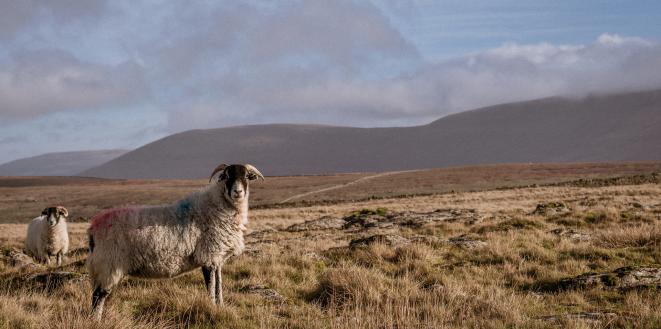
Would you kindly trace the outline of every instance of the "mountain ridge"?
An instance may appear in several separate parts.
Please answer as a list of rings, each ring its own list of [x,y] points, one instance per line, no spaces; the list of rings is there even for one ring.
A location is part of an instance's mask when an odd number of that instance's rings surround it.
[[[187,131],[171,135],[130,152],[97,167],[82,172],[83,175],[107,178],[202,178],[219,163],[251,163],[268,175],[288,175],[405,170],[454,166],[504,163],[545,162],[641,161],[661,159],[661,101],[661,90],[601,95],[592,95],[583,98],[555,97],[496,105],[449,115],[421,126],[363,128],[319,125],[273,124],[239,126]]]
[[[127,152],[129,150],[117,149],[110,149],[106,150],[87,150],[79,151],[51,152],[29,157],[13,160],[0,165],[0,176],[71,176],[83,171],[102,164]]]

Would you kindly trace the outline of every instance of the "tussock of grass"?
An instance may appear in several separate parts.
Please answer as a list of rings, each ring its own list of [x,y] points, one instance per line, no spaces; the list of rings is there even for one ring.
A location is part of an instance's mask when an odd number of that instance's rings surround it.
[[[658,224],[636,226],[632,227],[619,227],[615,229],[606,230],[599,233],[595,239],[595,244],[605,248],[616,248],[639,247],[661,248],[661,225],[657,223]]]
[[[35,328],[211,328],[216,327],[241,328],[545,328],[562,326],[572,328],[604,327],[655,328],[661,323],[661,298],[655,289],[627,290],[609,289],[609,277],[597,287],[570,287],[563,279],[576,277],[586,273],[609,273],[615,269],[632,265],[661,263],[661,236],[658,209],[661,185],[643,185],[634,187],[577,188],[555,187],[468,193],[390,200],[257,210],[252,212],[251,228],[266,232],[247,238],[249,252],[230,261],[223,269],[223,286],[226,306],[217,307],[208,302],[200,270],[169,280],[126,279],[112,294],[103,323],[95,324],[89,319],[90,289],[87,281],[65,281],[49,290],[25,278],[57,269],[31,268],[19,269],[0,258],[0,327]],[[293,232],[278,230],[298,222],[329,215],[338,219],[355,212],[378,217],[385,203],[391,212],[420,211],[457,207],[475,210],[485,217],[475,223],[448,220],[423,227],[330,229]],[[360,248],[349,248],[349,241],[377,234],[395,234],[406,238],[406,243],[391,245],[379,241]],[[556,215],[529,214],[542,200],[562,200],[572,212]],[[25,225],[0,230],[3,246],[21,247]],[[563,226],[579,227],[591,239],[579,241],[556,235],[548,231]],[[72,249],[85,248],[85,224],[73,223],[71,227]],[[83,249],[72,256],[61,270],[85,274]],[[616,316],[594,322],[563,316],[583,312],[610,312]],[[453,244],[452,239],[460,236],[485,242],[479,249]],[[278,301],[258,292],[246,292],[247,286],[264,286],[283,297]],[[557,316],[557,320],[547,320],[546,316]]]
[[[386,288],[384,281],[386,281],[384,277],[378,274],[361,267],[353,266],[349,267],[332,269],[325,272],[321,277],[317,288],[310,293],[309,299],[320,304],[322,307],[329,308],[329,307],[340,308],[350,303],[373,304],[377,304],[385,294]]]

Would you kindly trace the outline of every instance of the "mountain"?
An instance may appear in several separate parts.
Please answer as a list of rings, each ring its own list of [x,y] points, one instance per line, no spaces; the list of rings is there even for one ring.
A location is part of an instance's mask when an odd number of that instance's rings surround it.
[[[31,157],[16,160],[0,165],[0,176],[71,176],[109,161],[127,152],[127,150],[97,150],[93,151],[83,151],[63,152],[49,153]]]
[[[583,162],[661,160],[661,90],[572,98],[555,97],[488,107],[447,116],[423,126],[387,128],[361,128],[307,125],[271,124],[188,131],[172,135],[139,148],[97,167],[83,172],[81,175],[112,178],[205,178],[218,163],[251,163],[268,175],[292,175],[366,171],[385,171],[481,164],[532,162]]]

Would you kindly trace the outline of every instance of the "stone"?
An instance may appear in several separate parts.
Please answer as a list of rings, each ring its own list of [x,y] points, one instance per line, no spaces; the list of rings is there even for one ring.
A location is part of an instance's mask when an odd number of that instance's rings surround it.
[[[314,230],[342,229],[346,223],[346,221],[342,219],[329,216],[325,216],[318,219],[306,221],[302,223],[293,224],[285,229],[286,231],[291,232],[296,232]]]
[[[587,273],[571,278],[560,279],[556,288],[561,289],[584,288],[591,288],[616,289],[625,290],[641,288],[661,288],[661,268],[649,266],[632,266],[628,267],[623,267],[607,273]]]
[[[488,244],[486,242],[472,238],[470,235],[465,234],[456,237],[450,238],[448,242],[453,245],[466,249],[475,249],[484,247]]]
[[[31,267],[38,268],[43,267],[41,264],[35,263],[33,259],[18,249],[12,248],[6,252],[6,258],[10,266],[17,267]]]
[[[441,223],[462,221],[468,224],[474,224],[482,220],[482,216],[478,214],[476,210],[472,209],[438,209],[431,212],[418,212],[408,211],[398,212],[376,213],[369,212],[365,213],[361,212],[357,212],[344,218],[345,223],[343,227],[346,229],[351,228],[360,228],[367,229],[374,228],[385,229],[400,226],[419,227]]]
[[[595,323],[600,322],[604,320],[609,320],[617,317],[617,313],[607,312],[578,312],[576,313],[570,313],[566,314],[552,315],[537,317],[537,319],[556,323],[560,322],[565,319],[570,320],[580,320],[588,322]]]
[[[54,272],[36,273],[31,275],[26,278],[26,281],[31,283],[44,289],[49,290],[55,289],[60,287],[67,283],[75,283],[79,282],[86,281],[86,275],[77,272],[59,271],[52,271]]]
[[[410,240],[401,236],[393,234],[378,234],[367,237],[355,239],[351,241],[349,245],[351,248],[364,247],[377,243],[380,243],[391,246],[399,246],[409,244]]]
[[[536,209],[531,213],[534,215],[540,215],[544,216],[553,215],[563,214],[571,212],[571,209],[561,202],[549,202],[547,203],[541,203],[536,206]]]
[[[266,285],[260,284],[251,284],[243,286],[238,290],[243,293],[254,294],[260,295],[269,300],[282,303],[286,301],[286,298],[279,293],[275,290],[267,287]]]
[[[565,238],[570,240],[579,242],[582,241],[588,241],[592,238],[589,234],[580,232],[570,228],[557,228],[550,231],[548,232],[563,238]]]

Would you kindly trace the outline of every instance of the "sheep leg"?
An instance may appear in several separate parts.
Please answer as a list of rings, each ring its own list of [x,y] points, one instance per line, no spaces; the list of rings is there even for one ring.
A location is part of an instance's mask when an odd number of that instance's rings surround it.
[[[211,300],[215,305],[217,301],[216,298],[216,281],[215,268],[206,266],[203,266],[202,269],[208,294]]]
[[[222,285],[221,266],[217,267],[215,271],[216,283],[215,292],[216,298],[216,302],[219,306],[224,304],[223,297],[222,289]]]
[[[58,252],[56,256],[56,260],[58,268],[60,265],[61,267],[62,261],[62,252]]]
[[[105,302],[110,293],[110,292],[99,287],[98,287],[93,291],[92,302],[92,306],[94,318],[97,320],[101,320]]]

